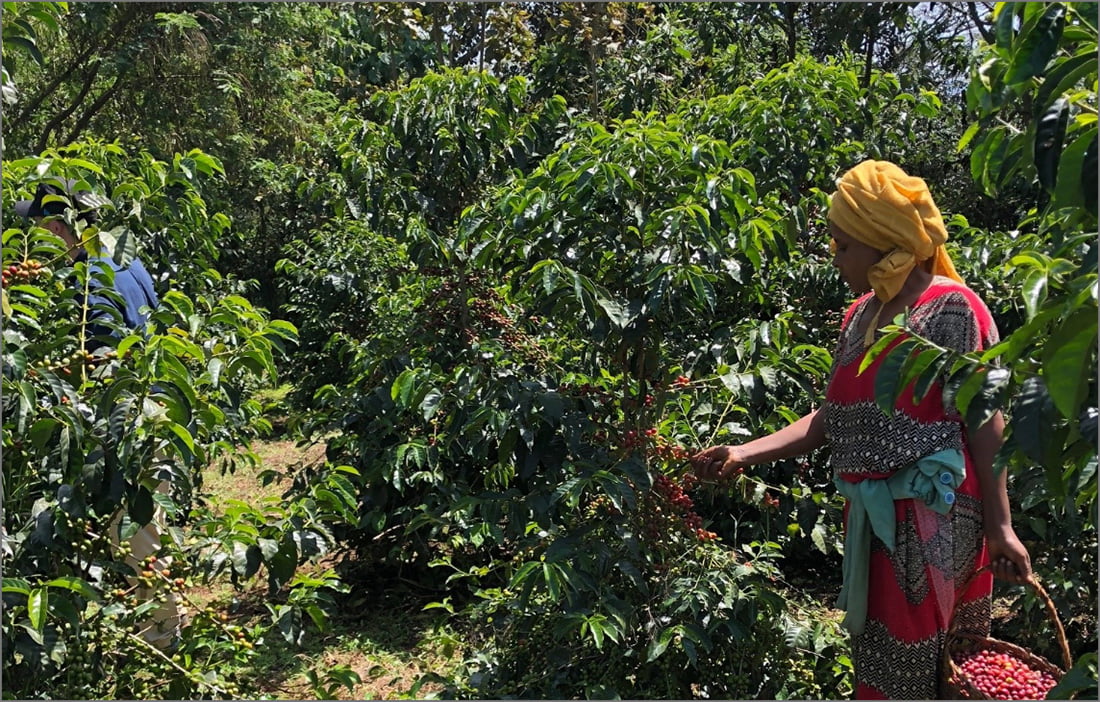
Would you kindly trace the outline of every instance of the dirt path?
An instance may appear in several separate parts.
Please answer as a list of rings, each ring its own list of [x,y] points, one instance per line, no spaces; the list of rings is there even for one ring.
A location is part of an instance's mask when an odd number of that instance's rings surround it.
[[[321,632],[311,625],[300,647],[291,645],[274,631],[258,649],[258,654],[242,677],[252,681],[251,690],[242,684],[243,692],[283,699],[398,699],[419,698],[441,686],[434,684],[422,686],[415,696],[409,694],[418,679],[429,672],[441,672],[460,661],[460,641],[417,603],[395,604],[390,597],[377,598],[376,593],[361,592],[355,583],[349,583],[348,599],[358,602],[354,612],[337,610],[331,614],[328,631]],[[253,449],[261,459],[260,465],[225,474],[211,467],[204,476],[203,493],[210,507],[216,511],[229,499],[250,503],[282,495],[289,483],[290,475],[295,468],[324,461],[324,444],[300,447],[293,440],[255,441]],[[233,612],[240,625],[268,624],[266,585],[262,577],[237,593],[227,581],[190,593],[200,603]],[[349,671],[360,679],[350,689],[336,680]],[[261,476],[266,471],[274,471],[278,477],[264,486]],[[333,562],[313,566],[318,572],[334,566]]]

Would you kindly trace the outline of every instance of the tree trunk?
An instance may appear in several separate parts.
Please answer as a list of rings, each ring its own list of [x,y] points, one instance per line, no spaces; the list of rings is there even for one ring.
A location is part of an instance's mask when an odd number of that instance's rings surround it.
[[[59,129],[63,121],[69,118],[86,98],[91,89],[98,74],[100,62],[96,61],[85,73],[82,85],[78,93],[69,106],[58,113],[46,124],[35,147],[35,153],[41,153],[49,146],[51,134]]]
[[[794,61],[796,57],[797,47],[797,28],[795,22],[795,17],[798,7],[798,3],[792,2],[785,2],[781,4],[785,20],[785,30],[787,38],[787,52],[786,61],[789,63]]]
[[[485,1],[480,4],[479,29],[479,39],[478,68],[479,72],[484,71],[484,62],[486,43],[486,32],[488,5]]]
[[[967,9],[974,24],[985,41],[990,44],[995,43],[995,36],[984,23],[978,13],[975,2],[966,2]]]
[[[89,106],[88,106],[61,143],[66,145],[76,140],[91,120],[102,108],[120,89],[124,82],[124,75],[120,75],[115,78],[114,83],[108,88]]]
[[[591,112],[594,117],[599,114],[598,108],[599,104],[598,79],[596,53],[595,42],[589,42],[588,51],[590,80],[591,84],[590,98],[591,102]]]
[[[87,41],[86,47],[69,64],[64,70],[60,72],[29,101],[20,111],[12,122],[18,123],[26,119],[38,109],[47,97],[53,94],[59,86],[71,76],[77,69],[86,64],[95,51],[105,51],[104,42],[104,38],[110,39],[116,44],[123,33],[138,16],[138,12],[133,9],[134,5],[128,5],[125,11],[105,33]]]
[[[876,45],[879,26],[882,16],[878,5],[871,5],[864,11],[868,13],[865,52],[864,70],[862,78],[862,87],[865,89],[869,88],[873,68],[874,50]]]
[[[442,19],[434,12],[431,13],[432,21],[430,36],[435,47],[437,65],[446,65],[444,53],[444,40],[442,27],[441,25]]]

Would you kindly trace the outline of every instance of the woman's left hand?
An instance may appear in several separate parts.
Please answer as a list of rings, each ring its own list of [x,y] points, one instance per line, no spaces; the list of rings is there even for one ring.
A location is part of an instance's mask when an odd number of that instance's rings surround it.
[[[1003,532],[986,535],[987,547],[990,560],[990,568],[995,577],[1013,583],[1031,582],[1033,575],[1029,555],[1027,549],[1018,538],[1013,529]]]

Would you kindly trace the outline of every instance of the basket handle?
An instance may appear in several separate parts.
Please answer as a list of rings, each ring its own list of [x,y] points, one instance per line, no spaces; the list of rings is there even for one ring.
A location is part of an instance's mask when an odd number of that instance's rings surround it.
[[[1032,587],[1043,602],[1054,625],[1058,643],[1060,648],[1066,671],[1072,668],[1072,660],[1065,631],[1052,599],[1038,581],[1038,577],[1033,572],[1031,578],[1023,582]],[[977,577],[983,572],[991,569],[991,565],[987,564],[973,572],[960,591],[966,591]],[[956,605],[948,631],[949,636],[955,634],[957,627],[956,613],[958,605]]]

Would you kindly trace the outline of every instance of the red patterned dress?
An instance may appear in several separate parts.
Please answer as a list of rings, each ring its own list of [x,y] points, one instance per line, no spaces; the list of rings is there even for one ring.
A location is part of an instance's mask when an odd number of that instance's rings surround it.
[[[981,495],[961,416],[945,407],[937,384],[914,406],[911,385],[898,400],[891,415],[886,415],[874,402],[874,381],[882,356],[862,374],[857,374],[865,351],[863,336],[856,331],[865,315],[873,315],[872,292],[858,299],[846,313],[823,408],[831,463],[835,474],[848,482],[882,479],[941,449],[958,448],[965,454],[966,477],[956,491],[956,503],[945,516],[930,509],[921,500],[896,500],[896,548],[891,554],[881,540],[872,536],[866,625],[852,640],[857,699],[936,699],[940,655],[951,615],[957,605],[961,631],[989,634],[992,576],[986,571],[964,592],[960,591],[974,570],[988,562],[983,535]],[[998,333],[987,307],[967,286],[939,275],[911,308],[910,324],[916,333],[942,346],[966,352],[987,348],[998,342]]]

